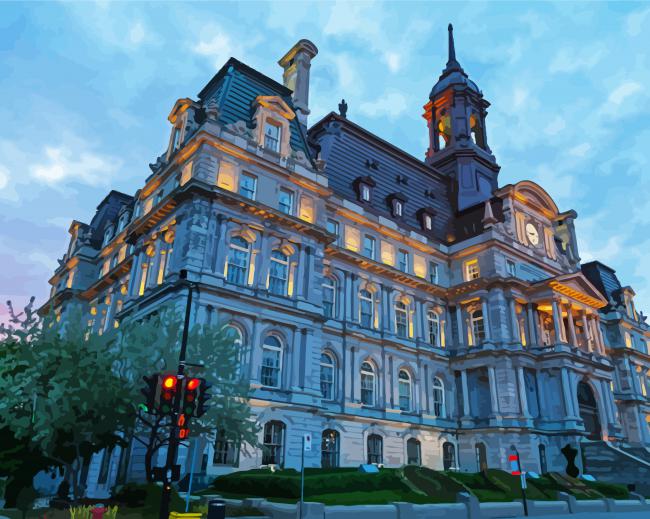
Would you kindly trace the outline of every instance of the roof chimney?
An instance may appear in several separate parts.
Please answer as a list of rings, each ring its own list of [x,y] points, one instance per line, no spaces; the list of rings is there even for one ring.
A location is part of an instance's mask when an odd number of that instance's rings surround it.
[[[300,39],[277,63],[284,69],[283,78],[284,85],[293,91],[292,97],[294,106],[296,109],[298,119],[305,127],[307,124],[307,117],[310,112],[308,107],[309,95],[309,76],[311,64],[311,60],[317,55],[318,51],[317,47],[310,41],[306,39]]]

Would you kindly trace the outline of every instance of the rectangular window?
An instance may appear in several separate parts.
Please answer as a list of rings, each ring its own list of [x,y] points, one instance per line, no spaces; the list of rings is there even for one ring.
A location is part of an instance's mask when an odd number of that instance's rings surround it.
[[[276,152],[279,152],[280,148],[281,129],[280,126],[271,123],[267,121],[265,122],[264,135],[264,147],[269,150]]]
[[[163,282],[166,270],[167,258],[168,255],[166,250],[161,250],[160,252],[159,269],[158,267],[157,283],[159,286]]]
[[[430,283],[434,284],[438,284],[438,264],[434,262],[429,262],[429,279]]]
[[[280,211],[291,216],[293,213],[294,197],[294,193],[286,189],[281,189],[279,197],[279,207]]]
[[[322,285],[323,293],[323,308],[325,317],[330,318],[335,318],[335,294],[336,288],[333,280],[327,277],[326,277]]]
[[[403,250],[399,250],[398,253],[398,268],[403,272],[408,273],[409,271],[409,254],[407,251]]]
[[[516,271],[516,265],[514,261],[506,259],[506,267],[507,275],[513,277],[515,277]]]
[[[361,196],[361,200],[366,202],[370,201],[370,187],[364,184],[363,183],[360,187]]]
[[[480,277],[480,271],[477,258],[472,260],[466,261],[464,265],[465,275],[465,281],[469,281],[477,279]]]
[[[363,245],[363,255],[375,261],[376,253],[376,241],[374,237],[365,234]]]
[[[255,200],[256,194],[256,188],[257,178],[254,176],[247,173],[243,173],[240,175],[239,194],[251,200]]]
[[[148,267],[149,267],[148,263],[143,263],[142,267],[140,282],[138,294],[143,296],[146,286]]]
[[[215,465],[235,465],[238,451],[235,442],[227,439],[224,430],[221,429],[217,431],[214,448],[213,463]]]
[[[175,150],[179,148],[180,144],[180,136],[181,132],[180,128],[175,128],[174,131],[173,135],[172,150]]]
[[[328,218],[327,223],[327,231],[332,234],[336,236],[336,239],[334,243],[337,245],[339,244],[339,223],[336,221]]]

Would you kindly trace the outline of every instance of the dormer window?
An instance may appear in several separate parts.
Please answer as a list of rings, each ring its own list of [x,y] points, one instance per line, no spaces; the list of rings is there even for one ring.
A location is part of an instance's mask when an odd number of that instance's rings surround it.
[[[110,226],[105,230],[104,234],[104,238],[103,243],[104,246],[108,244],[112,238],[113,232],[113,228],[114,227]]]
[[[281,127],[269,120],[266,120],[264,127],[264,148],[265,148],[274,152],[279,153],[280,149],[281,131]]]
[[[423,208],[418,211],[417,215],[421,228],[425,231],[432,231],[433,229],[434,217],[434,213],[433,209],[429,208]]]
[[[175,127],[173,131],[172,146],[172,151],[173,151],[177,150],[180,146],[180,138],[181,130],[179,127]]]
[[[393,217],[399,218],[403,217],[405,204],[407,200],[406,196],[401,193],[395,193],[390,195],[387,199],[391,213]]]
[[[354,181],[353,185],[355,189],[359,201],[365,203],[370,203],[372,200],[372,188],[374,188],[376,184],[373,178],[369,176],[364,177],[359,177]]]
[[[429,214],[425,214],[424,216],[423,214],[423,228],[426,230],[431,230],[433,222],[432,218]]]
[[[128,218],[129,216],[128,212],[124,212],[120,217],[118,221],[118,233],[122,231],[126,226],[128,222]]]

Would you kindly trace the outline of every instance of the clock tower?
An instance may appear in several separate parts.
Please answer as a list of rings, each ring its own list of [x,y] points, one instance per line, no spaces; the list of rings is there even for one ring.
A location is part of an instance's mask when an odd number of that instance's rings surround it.
[[[448,24],[448,61],[445,68],[431,92],[423,116],[427,121],[429,132],[429,147],[426,153],[426,162],[455,180],[453,184],[453,202],[458,212],[489,199],[497,188],[497,176],[500,169],[488,145],[485,124],[489,104],[476,84],[467,75],[456,58],[453,34],[453,26]]]

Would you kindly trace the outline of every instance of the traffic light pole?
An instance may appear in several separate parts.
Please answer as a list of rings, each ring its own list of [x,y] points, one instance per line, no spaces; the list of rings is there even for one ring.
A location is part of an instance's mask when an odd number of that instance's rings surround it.
[[[171,419],[172,420],[165,467],[165,477],[163,483],[163,488],[160,507],[159,519],[167,519],[169,515],[169,511],[171,495],[171,476],[172,468],[175,463],[177,455],[179,443],[178,438],[178,421],[181,393],[178,389],[175,393]],[[177,372],[177,380],[181,381],[184,375],[185,363],[192,302],[192,294],[195,283],[187,282],[188,288],[188,292],[179,358],[179,362]],[[187,280],[187,271],[181,270],[180,275],[181,279]]]

